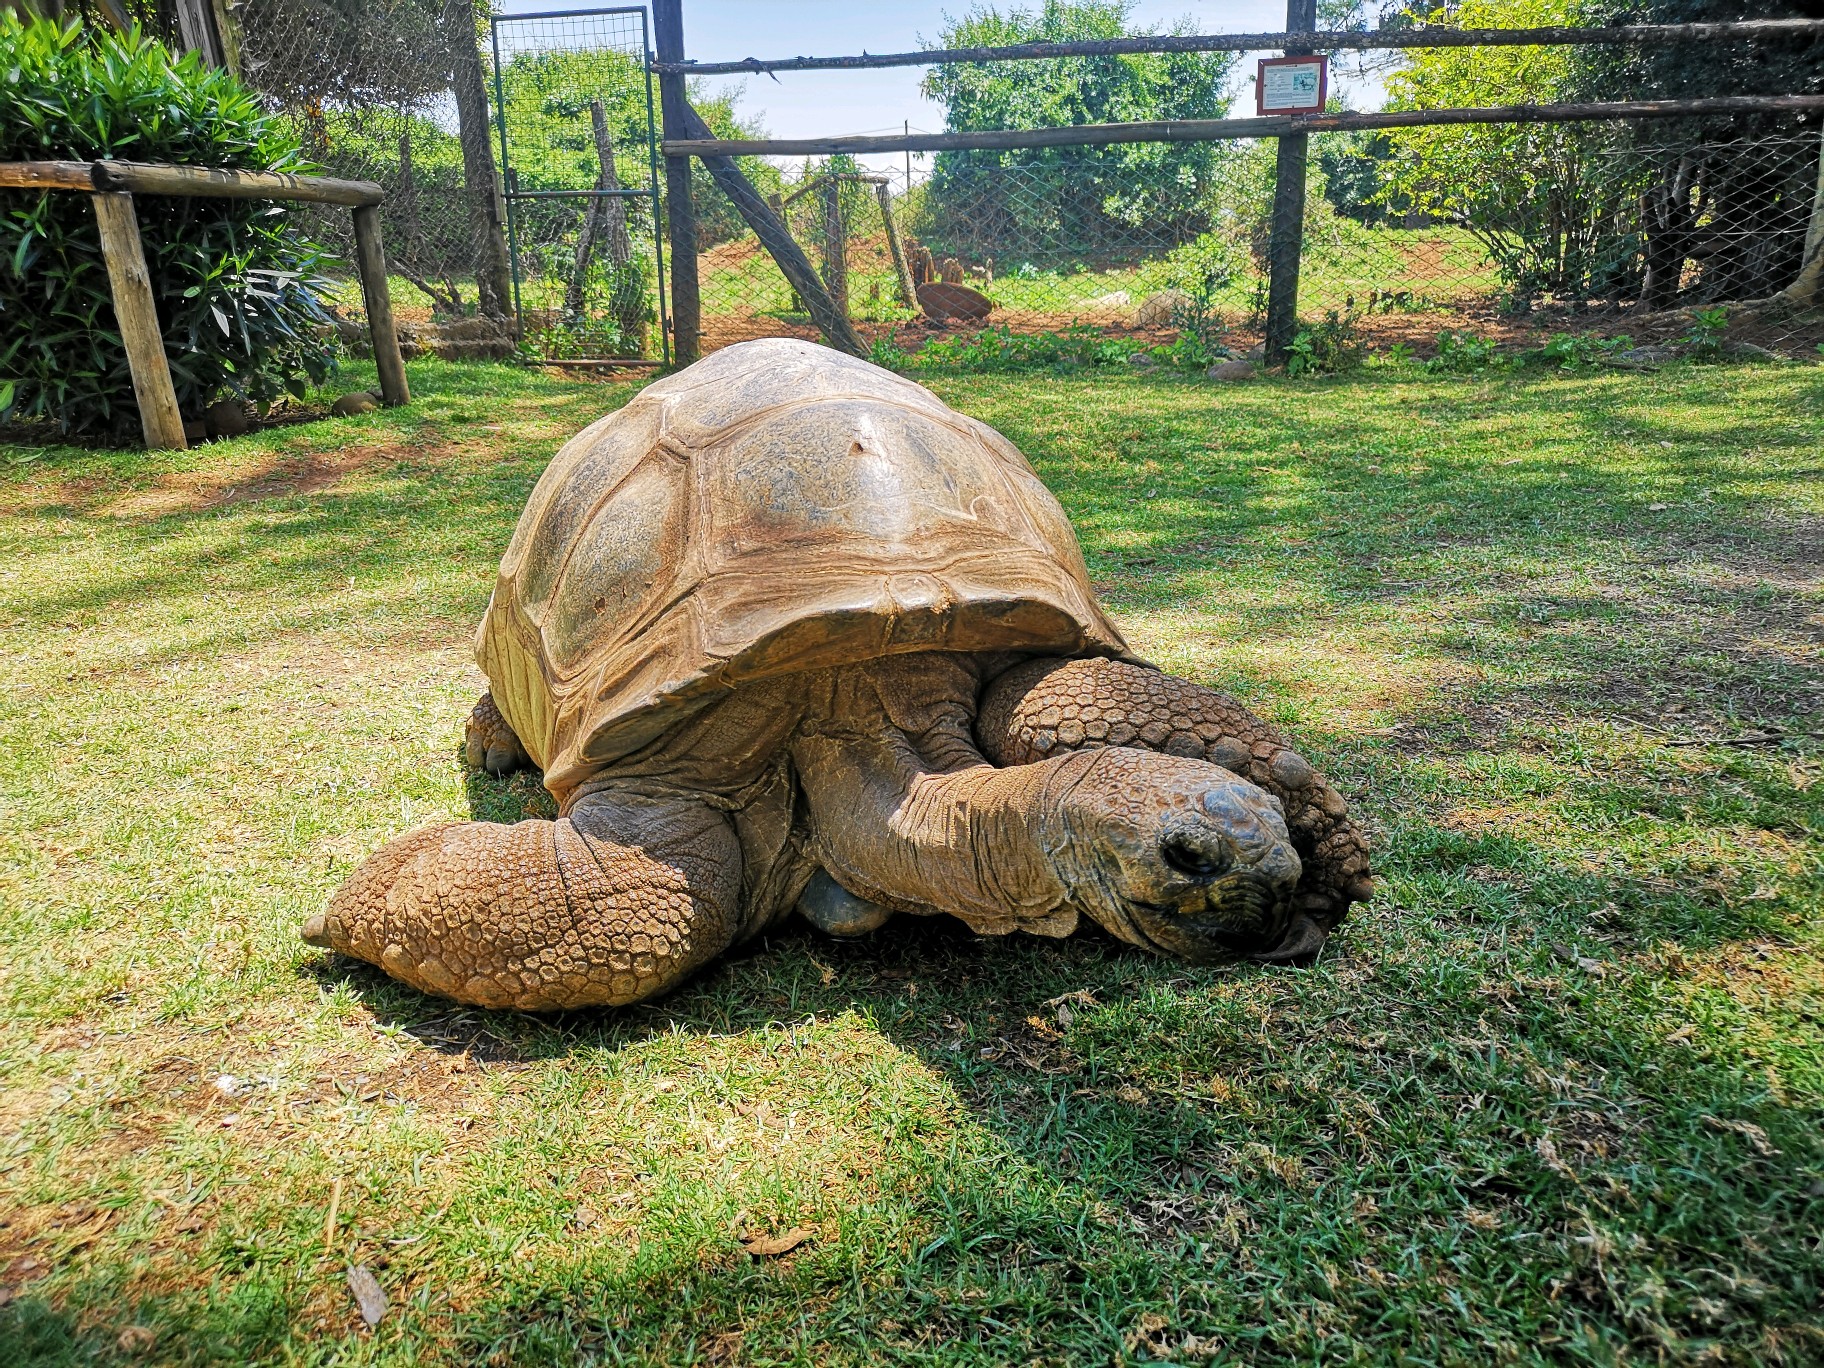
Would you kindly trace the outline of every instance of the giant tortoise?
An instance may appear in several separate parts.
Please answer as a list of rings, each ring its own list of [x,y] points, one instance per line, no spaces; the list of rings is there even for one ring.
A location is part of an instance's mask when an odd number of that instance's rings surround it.
[[[1084,915],[1131,944],[1194,962],[1238,954],[1274,961],[1310,957],[1351,903],[1371,895],[1366,845],[1337,792],[1267,724],[1224,695],[1148,668],[1099,608],[1067,518],[1014,445],[902,377],[807,342],[765,339],[727,348],[654,385],[568,442],[537,483],[505,555],[475,649],[490,686],[468,723],[469,760],[495,773],[534,764],[558,803],[558,819],[444,824],[408,832],[369,857],[303,931],[306,941],[370,961],[415,987],[473,1004],[540,1010],[629,1003],[655,996],[795,909],[833,935],[864,934],[895,913],[950,913],[979,933],[1069,934]]]

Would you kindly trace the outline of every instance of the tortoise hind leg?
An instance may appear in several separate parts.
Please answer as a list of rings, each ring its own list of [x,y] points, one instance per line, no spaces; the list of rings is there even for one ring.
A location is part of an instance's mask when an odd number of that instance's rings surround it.
[[[1108,746],[1136,747],[1212,762],[1248,779],[1280,800],[1304,870],[1295,898],[1296,910],[1311,921],[1265,958],[1298,958],[1315,950],[1354,901],[1365,901],[1372,893],[1367,844],[1340,794],[1271,727],[1232,698],[1195,683],[1119,661],[1091,658],[1030,660],[1009,669],[986,685],[975,723],[982,752],[998,765],[1025,764],[1074,750]]]
[[[599,792],[585,796],[564,818],[505,824],[467,822],[420,829],[395,840],[367,859],[303,931],[304,940],[370,962],[411,986],[477,1006],[551,1010],[632,1003],[665,992],[729,945],[737,931],[741,857],[729,818],[692,799]]]
[[[465,729],[465,747],[467,762],[471,768],[482,769],[495,776],[501,776],[518,769],[533,767],[530,758],[495,703],[490,692],[484,692],[473,709]]]

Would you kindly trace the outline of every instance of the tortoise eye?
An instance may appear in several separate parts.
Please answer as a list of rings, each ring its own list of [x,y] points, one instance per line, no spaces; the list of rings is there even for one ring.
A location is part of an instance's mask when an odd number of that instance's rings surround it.
[[[1219,875],[1229,869],[1230,857],[1224,844],[1216,837],[1184,833],[1175,833],[1164,837],[1160,847],[1161,856],[1170,867],[1192,878],[1207,879]]]

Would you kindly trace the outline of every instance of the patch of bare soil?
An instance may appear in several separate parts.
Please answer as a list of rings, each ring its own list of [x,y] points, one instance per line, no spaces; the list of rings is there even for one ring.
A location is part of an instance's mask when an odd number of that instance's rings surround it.
[[[161,476],[149,487],[87,477],[25,485],[14,492],[17,508],[66,508],[76,512],[133,520],[205,511],[239,503],[332,491],[356,473],[404,460],[422,461],[424,450],[391,444],[382,446],[351,446],[330,453],[272,456],[260,463],[232,470],[205,469],[174,472]]]

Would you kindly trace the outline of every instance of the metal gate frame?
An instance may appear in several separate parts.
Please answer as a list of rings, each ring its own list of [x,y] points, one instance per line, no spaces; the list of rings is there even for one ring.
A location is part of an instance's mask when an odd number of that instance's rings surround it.
[[[508,243],[516,319],[524,336],[524,312],[522,304],[516,202],[523,200],[560,199],[645,198],[651,200],[661,354],[664,365],[672,363],[658,168],[659,160],[652,67],[655,60],[651,44],[651,25],[647,7],[634,5],[514,14],[490,14],[489,25],[494,68],[495,107],[508,226]],[[538,20],[587,18],[614,15],[637,15],[640,21],[647,114],[648,186],[644,189],[575,189],[520,191],[510,157],[499,34],[500,25]]]

